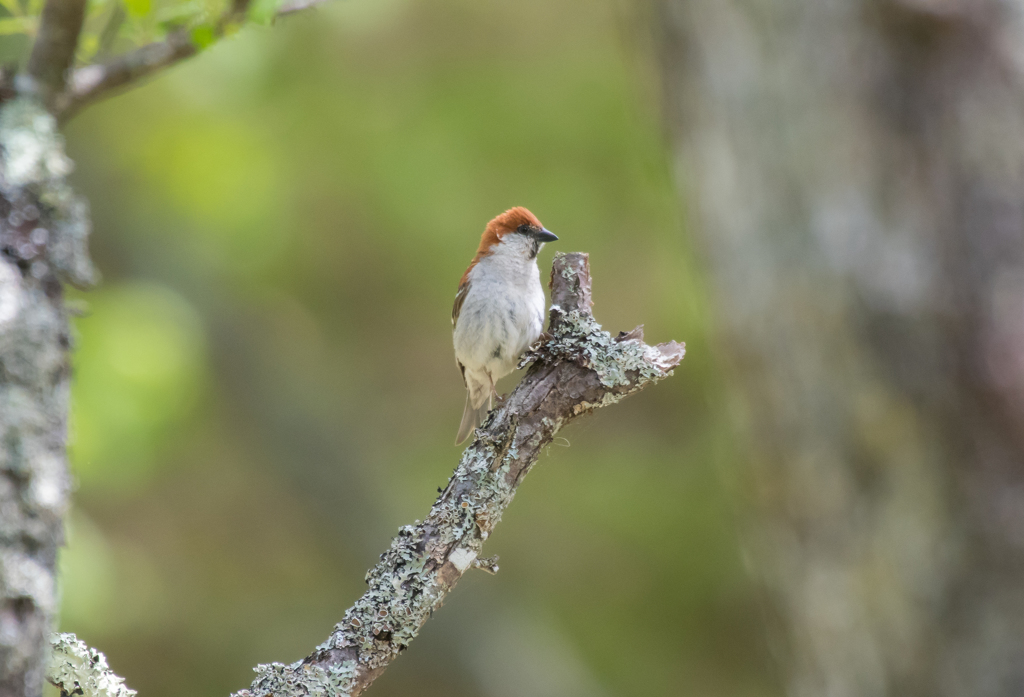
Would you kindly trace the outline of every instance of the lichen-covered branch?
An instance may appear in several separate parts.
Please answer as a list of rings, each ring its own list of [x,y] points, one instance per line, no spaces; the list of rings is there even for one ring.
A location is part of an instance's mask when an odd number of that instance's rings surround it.
[[[109,667],[103,653],[89,647],[72,633],[54,634],[50,641],[52,652],[46,675],[47,680],[59,689],[62,695],[79,695],[83,697],[134,697],[137,693],[124,685],[124,679],[115,674]]]
[[[559,430],[578,416],[614,403],[671,374],[684,356],[684,345],[672,342],[651,347],[643,343],[640,328],[615,338],[601,329],[592,316],[588,255],[576,253],[556,256],[552,270],[552,300],[550,338],[523,359],[534,363],[518,387],[494,410],[479,429],[444,490],[422,522],[404,526],[366,578],[369,589],[349,610],[328,638],[305,659],[290,665],[258,665],[256,681],[234,697],[351,697],[361,694],[410,643],[434,610],[438,609],[461,576],[476,565],[483,545],[511,501],[521,481]],[[491,559],[484,566],[497,569]]]
[[[85,250],[89,227],[87,205],[74,195],[64,179],[71,169],[54,119],[35,98],[21,97],[5,103],[0,111],[0,697],[36,697],[41,694],[47,643],[56,610],[55,571],[57,549],[63,541],[63,517],[67,509],[70,483],[64,450],[68,407],[70,333],[62,301],[61,282],[88,285],[94,275]]]
[[[61,120],[66,120],[88,104],[116,93],[120,89],[137,82],[198,53],[201,48],[188,29],[180,29],[171,32],[164,40],[146,45],[105,62],[86,66],[74,71],[67,90],[56,103],[55,110]],[[244,20],[249,0],[237,0],[214,26],[214,38],[219,38]],[[275,18],[293,14],[322,4],[325,0],[293,0],[282,5],[275,14]]]

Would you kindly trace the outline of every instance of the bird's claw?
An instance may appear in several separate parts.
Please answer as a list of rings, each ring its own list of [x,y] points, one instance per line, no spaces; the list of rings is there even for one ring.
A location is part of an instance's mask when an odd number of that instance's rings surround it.
[[[534,350],[538,349],[541,345],[549,341],[553,338],[552,334],[549,332],[542,332],[535,342],[534,342],[530,348],[530,350]]]

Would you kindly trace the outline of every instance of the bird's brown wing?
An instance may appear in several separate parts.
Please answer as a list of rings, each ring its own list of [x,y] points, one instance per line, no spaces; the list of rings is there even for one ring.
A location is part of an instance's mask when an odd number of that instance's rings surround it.
[[[461,283],[457,292],[453,307],[452,316],[453,329],[456,324],[462,307],[469,290],[469,281],[467,280]]]
[[[461,283],[457,292],[453,307],[452,317],[453,331],[457,322],[461,309],[469,290],[469,281],[466,280]],[[465,367],[456,358],[456,363],[459,368],[465,384]]]

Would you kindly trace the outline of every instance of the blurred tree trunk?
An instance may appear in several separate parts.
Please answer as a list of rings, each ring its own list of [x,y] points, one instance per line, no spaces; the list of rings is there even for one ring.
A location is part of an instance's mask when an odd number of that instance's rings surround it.
[[[706,254],[723,339],[746,417],[761,515],[752,547],[777,611],[774,639],[790,696],[969,696],[1024,695],[1024,11],[1018,3],[980,0],[657,0],[655,4],[667,108],[685,200]]]
[[[55,575],[57,551],[63,540],[63,518],[68,508],[71,485],[65,452],[70,374],[69,356],[70,332],[63,302],[62,281],[87,285],[93,274],[84,249],[89,227],[87,209],[63,181],[71,163],[65,158],[55,119],[34,99],[18,98],[0,105],[0,697],[37,697],[42,694],[44,662],[58,604]]]

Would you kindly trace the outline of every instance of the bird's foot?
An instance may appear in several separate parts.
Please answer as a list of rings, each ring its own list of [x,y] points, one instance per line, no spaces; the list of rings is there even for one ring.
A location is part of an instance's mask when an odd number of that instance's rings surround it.
[[[552,339],[552,334],[548,332],[542,332],[534,343],[529,347],[528,351],[533,351],[537,350],[545,343]]]
[[[493,385],[491,386],[490,399],[491,403],[495,406],[498,406],[504,403],[508,396],[506,395],[499,394],[496,390]]]

